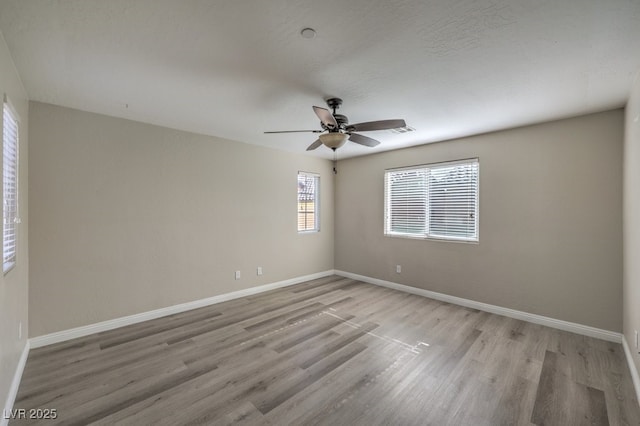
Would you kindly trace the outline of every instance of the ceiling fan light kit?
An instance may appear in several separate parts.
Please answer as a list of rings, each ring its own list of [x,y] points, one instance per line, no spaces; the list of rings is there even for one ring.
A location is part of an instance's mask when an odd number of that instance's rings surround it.
[[[339,148],[343,146],[347,141],[349,139],[349,135],[345,133],[337,132],[332,132],[319,135],[319,138],[323,145],[334,150]]]
[[[361,145],[369,147],[377,146],[380,142],[374,139],[355,132],[397,129],[410,129],[402,119],[382,120],[352,124],[349,124],[348,117],[344,115],[335,113],[342,103],[341,98],[331,98],[326,100],[327,104],[334,111],[332,112],[325,108],[313,106],[313,110],[320,120],[320,125],[323,130],[300,130],[278,131],[270,131],[264,133],[284,133],[305,132],[320,133],[319,138],[308,147],[307,150],[314,150],[323,144],[334,151],[343,146],[348,140]]]

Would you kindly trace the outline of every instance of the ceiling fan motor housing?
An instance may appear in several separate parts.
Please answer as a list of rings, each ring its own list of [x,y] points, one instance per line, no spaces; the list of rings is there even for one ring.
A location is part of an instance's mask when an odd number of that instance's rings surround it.
[[[344,130],[346,129],[349,122],[348,117],[344,115],[340,114],[333,114],[333,116],[337,122],[338,126],[337,128],[327,126],[322,121],[320,124],[323,129],[331,131]]]
[[[338,124],[338,127],[343,130],[347,127],[346,126],[349,122],[348,117],[344,115],[340,114],[334,114],[334,117]]]

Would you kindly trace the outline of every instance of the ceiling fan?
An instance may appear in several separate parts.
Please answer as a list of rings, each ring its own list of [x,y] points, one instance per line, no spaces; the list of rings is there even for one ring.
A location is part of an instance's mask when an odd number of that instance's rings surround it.
[[[307,151],[314,150],[323,144],[334,151],[344,145],[348,140],[355,143],[369,147],[373,147],[381,143],[377,140],[360,134],[355,132],[361,132],[402,128],[406,127],[405,121],[401,119],[385,120],[349,124],[348,118],[344,115],[335,113],[342,103],[342,99],[338,98],[331,98],[326,100],[328,107],[333,109],[333,113],[324,107],[313,106],[314,113],[320,118],[320,125],[323,130],[300,130],[278,131],[270,131],[264,132],[265,134],[278,133],[290,133],[303,132],[320,133],[319,138],[307,148]]]

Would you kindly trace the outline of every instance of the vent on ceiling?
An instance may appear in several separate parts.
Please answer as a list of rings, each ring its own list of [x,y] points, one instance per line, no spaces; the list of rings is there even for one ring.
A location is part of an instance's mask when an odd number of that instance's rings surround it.
[[[391,132],[399,134],[404,133],[415,131],[415,128],[413,128],[409,126],[406,126],[402,127],[390,129]]]

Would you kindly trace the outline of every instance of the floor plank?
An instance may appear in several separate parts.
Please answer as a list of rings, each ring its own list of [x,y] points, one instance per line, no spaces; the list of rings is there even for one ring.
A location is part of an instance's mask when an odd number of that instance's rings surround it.
[[[180,424],[251,425],[311,424],[390,425],[640,425],[640,413],[621,345],[611,343],[339,277],[333,276],[242,298],[37,349],[31,350],[15,405],[16,409],[57,409],[57,420],[15,419],[10,424],[151,424],[155,426]]]

